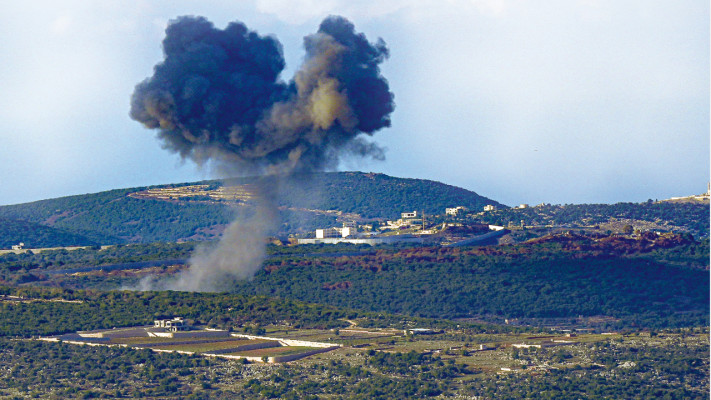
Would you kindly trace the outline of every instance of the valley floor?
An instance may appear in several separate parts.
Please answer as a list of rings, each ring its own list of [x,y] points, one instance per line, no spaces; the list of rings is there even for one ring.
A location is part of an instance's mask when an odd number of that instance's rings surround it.
[[[635,398],[705,399],[709,390],[709,337],[707,328],[644,333],[575,336],[518,334],[473,334],[455,330],[429,335],[411,335],[392,329],[355,328],[338,330],[296,329],[270,329],[267,334],[305,340],[323,340],[344,346],[338,349],[281,365],[206,358],[193,355],[156,353],[141,349],[77,346],[64,343],[0,339],[0,397],[5,398],[190,398],[194,399],[224,397],[252,399],[275,398],[349,398],[396,399],[429,397],[487,399],[512,398],[587,399],[610,398],[620,399]]]

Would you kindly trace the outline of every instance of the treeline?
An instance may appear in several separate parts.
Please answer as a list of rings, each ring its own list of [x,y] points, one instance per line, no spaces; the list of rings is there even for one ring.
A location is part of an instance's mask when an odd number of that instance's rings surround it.
[[[380,251],[372,255],[341,257],[303,258],[286,256],[269,260],[265,268],[250,282],[235,282],[235,292],[246,294],[263,294],[351,308],[434,318],[464,318],[490,315],[505,318],[533,317],[538,318],[571,318],[602,315],[614,317],[618,321],[609,323],[611,329],[623,327],[651,327],[655,328],[708,325],[709,319],[708,241],[654,252],[624,255],[576,246],[564,248],[562,244],[547,243],[491,248],[457,249],[433,248],[415,248],[395,252]]]
[[[173,398],[198,399],[227,398],[256,399],[316,399],[325,397],[371,400],[454,397],[479,397],[487,399],[614,399],[707,399],[709,375],[708,343],[701,340],[691,341],[681,338],[656,345],[634,344],[634,337],[626,337],[619,341],[576,345],[590,355],[590,362],[575,367],[506,374],[495,374],[437,356],[415,353],[393,353],[369,351],[365,354],[317,363],[292,363],[281,365],[246,364],[242,361],[213,359],[172,353],[157,353],[143,349],[96,346],[79,346],[60,343],[0,339],[0,397],[7,398]],[[536,365],[550,365],[574,357],[572,348],[544,349],[512,357],[526,367],[531,360]]]
[[[472,210],[478,210],[489,204],[506,207],[497,202],[465,189],[430,180],[392,177],[384,174],[355,172],[336,172],[332,173],[321,173],[298,177],[280,184],[281,192],[280,204],[284,206],[328,210],[337,210],[349,213],[357,213],[366,218],[398,219],[401,212],[418,210],[430,214],[443,214],[446,207],[464,206]],[[266,180],[276,179],[270,177]]]
[[[329,306],[307,304],[299,301],[270,298],[263,296],[252,296],[180,292],[146,292],[116,291],[106,292],[24,287],[20,288],[0,287],[0,294],[24,297],[28,301],[15,301],[11,298],[0,299],[0,336],[18,336],[22,337],[73,332],[79,330],[105,329],[115,327],[151,324],[155,317],[167,315],[177,315],[201,324],[217,328],[236,329],[245,325],[283,323],[300,326],[338,327],[348,325],[340,319],[360,317],[357,311],[350,312]]]
[[[533,378],[528,374],[515,374],[501,375],[498,380],[486,379],[475,379],[467,386],[468,390],[486,398],[529,399],[615,399],[708,399],[709,378],[708,343],[688,344],[684,339],[661,346],[633,345],[609,342],[586,346],[592,363],[588,368],[554,369],[538,374]],[[572,357],[569,351],[564,348],[555,350],[540,350],[521,359],[533,359],[535,363],[543,363]]]
[[[79,399],[102,398],[152,398],[169,396],[171,398],[208,399],[207,392],[218,396],[224,393],[218,390],[207,390],[216,376],[214,370],[239,369],[238,365],[197,356],[189,356],[170,353],[156,353],[149,350],[99,346],[80,346],[68,344],[0,338],[0,397],[10,399],[19,398],[68,398]]]
[[[45,250],[37,252],[29,251],[18,253],[8,253],[0,255],[0,283],[20,283],[38,280],[36,276],[59,270],[64,270],[77,268],[158,261],[188,260],[196,247],[207,244],[197,242],[175,243],[154,242],[149,244],[137,244],[108,246],[104,247],[96,245],[89,247],[69,250],[65,249]],[[276,257],[287,255],[312,256],[320,254],[356,254],[362,252],[370,253],[375,251],[368,245],[340,244],[336,245],[320,245],[281,246],[267,245],[267,256]]]
[[[569,234],[545,238],[515,246],[460,248],[416,247],[402,248],[375,248],[353,245],[325,246],[268,247],[269,257],[252,281],[234,281],[234,292],[245,295],[273,296],[354,309],[431,318],[457,318],[490,317],[499,320],[506,318],[570,318],[604,315],[618,319],[608,322],[610,329],[625,327],[672,327],[704,325],[708,323],[709,297],[709,241],[687,241],[683,236],[646,234],[636,239],[613,236],[598,238]],[[135,287],[138,280],[132,273],[95,273],[79,276],[46,274],[52,270],[91,265],[158,260],[187,259],[195,244],[157,244],[118,246],[101,250],[97,248],[71,251],[63,250],[19,255],[11,254],[0,256],[0,278],[7,284],[40,283],[79,288],[100,288]],[[163,270],[163,274],[174,273],[175,268]]]
[[[210,240],[220,236],[223,228],[234,218],[233,203],[202,199],[190,201],[170,201],[146,198],[135,198],[127,195],[150,188],[141,187],[51,199],[15,205],[0,206],[0,218],[56,228],[86,239],[88,243],[112,244],[123,243],[147,243],[159,241],[191,241]],[[269,192],[281,209],[279,225],[275,227],[279,233],[302,233],[317,228],[337,225],[336,215],[311,212],[306,210],[334,210],[359,214],[369,218],[397,218],[402,211],[424,210],[428,213],[443,213],[446,206],[462,205],[476,209],[490,203],[499,204],[467,190],[427,180],[396,178],[380,174],[367,174],[355,172],[343,172],[294,177],[287,181],[278,181],[276,177],[242,178],[232,180],[226,184],[247,186],[260,192]],[[22,240],[31,245],[38,243],[49,246],[65,245],[66,241],[39,240],[42,233],[36,230],[27,230],[21,235],[9,226],[4,230],[0,230],[0,243],[16,244]],[[196,184],[207,184],[214,189],[224,185],[220,180],[150,187],[177,187]]]
[[[84,246],[97,244],[97,242],[82,235],[43,225],[37,223],[5,218],[0,218],[0,249],[8,249],[21,243],[28,248],[68,246]]]
[[[17,205],[0,207],[0,217],[12,218],[45,225],[82,235],[98,243],[105,244],[130,243],[147,243],[159,241],[175,241],[195,236],[200,240],[217,237],[218,233],[214,235],[201,233],[202,230],[229,223],[232,211],[226,205],[197,203],[183,203],[131,198],[127,196],[133,189],[123,189],[85,195],[67,197]]]
[[[709,203],[653,202],[649,201],[641,203],[545,205],[520,209],[501,209],[478,216],[476,218],[488,223],[500,225],[507,225],[512,224],[518,226],[522,220],[528,226],[543,225],[591,226],[605,223],[613,219],[626,219],[643,221],[668,226],[671,231],[691,233],[696,238],[709,237]]]
[[[181,292],[89,291],[53,288],[27,287],[0,287],[0,296],[17,296],[21,298],[0,297],[0,336],[23,337],[58,334],[78,331],[151,324],[156,317],[169,316],[182,316],[193,323],[219,329],[240,330],[246,328],[253,331],[261,326],[274,325],[300,327],[336,328],[350,325],[344,319],[364,319],[364,326],[383,326],[401,327],[409,323],[425,324],[442,328],[455,326],[453,321],[429,320],[340,308],[328,305],[312,304],[294,300],[263,296],[247,296],[238,294]],[[511,328],[472,323],[462,325],[474,332],[509,332]]]
[[[196,243],[171,243],[155,242],[147,244],[118,245],[103,247],[97,245],[84,248],[68,250],[67,249],[47,250],[36,252],[30,251],[18,254],[10,253],[0,255],[0,271],[5,270],[12,271],[20,269],[32,270],[37,269],[65,269],[75,267],[92,266],[146,261],[188,258],[195,247]]]

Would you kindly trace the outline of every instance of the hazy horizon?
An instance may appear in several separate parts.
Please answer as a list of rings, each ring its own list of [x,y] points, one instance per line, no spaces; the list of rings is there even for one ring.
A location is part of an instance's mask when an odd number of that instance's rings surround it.
[[[281,78],[288,81],[303,59],[303,37],[314,32],[323,18],[334,13],[348,18],[372,41],[383,38],[391,52],[380,68],[396,98],[391,127],[375,133],[373,141],[388,149],[385,161],[345,160],[338,169],[382,173],[397,177],[429,179],[464,188],[508,205],[548,203],[559,204],[635,202],[703,193],[709,180],[709,3],[699,2],[617,2],[600,0],[554,1],[539,5],[511,0],[397,1],[323,2],[270,0],[200,4],[184,1],[139,2],[131,7],[113,0],[101,3],[30,1],[8,5],[0,23],[4,60],[0,68],[0,126],[2,134],[0,204],[6,205],[121,188],[196,181],[219,178],[209,167],[201,169],[162,149],[154,133],[129,118],[130,97],[135,85],[151,75],[154,65],[162,60],[161,42],[168,21],[182,15],[202,15],[220,28],[239,20],[262,35],[274,35],[282,44],[287,67]]]

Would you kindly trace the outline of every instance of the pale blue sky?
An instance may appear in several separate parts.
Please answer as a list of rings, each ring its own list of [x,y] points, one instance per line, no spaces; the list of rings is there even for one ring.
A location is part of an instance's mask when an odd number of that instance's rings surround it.
[[[349,18],[372,42],[381,36],[390,47],[391,57],[381,66],[397,102],[391,128],[375,133],[374,140],[388,149],[386,161],[346,160],[340,169],[382,172],[394,176],[431,179],[460,186],[509,205],[524,203],[580,203],[634,201],[702,193],[709,177],[709,3],[705,1],[550,0],[546,1],[502,0],[365,0],[125,1],[7,1],[0,16],[0,205],[127,187],[208,179],[215,176],[161,149],[155,134],[128,117],[129,101],[134,85],[152,74],[152,67],[162,59],[160,44],[167,21],[181,15],[203,15],[220,27],[236,19],[262,34],[274,34],[283,45],[288,66],[283,78],[289,80],[303,57],[302,37],[315,31],[323,17],[334,13]]]

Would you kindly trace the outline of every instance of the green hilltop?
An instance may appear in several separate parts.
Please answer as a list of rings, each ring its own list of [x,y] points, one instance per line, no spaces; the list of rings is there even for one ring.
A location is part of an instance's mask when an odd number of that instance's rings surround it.
[[[233,218],[235,207],[251,205],[256,193],[268,191],[275,194],[281,215],[280,234],[300,233],[337,224],[344,218],[361,220],[376,219],[396,219],[401,212],[414,210],[442,214],[446,207],[463,206],[473,210],[488,204],[503,206],[497,202],[465,189],[429,180],[400,178],[379,174],[355,172],[331,172],[296,177],[287,181],[278,181],[276,177],[252,177],[122,189],[50,199],[15,205],[0,206],[0,218],[41,226],[48,232],[56,229],[54,242],[42,239],[34,233],[39,229],[18,230],[12,227],[20,222],[2,223],[0,230],[0,242],[7,246],[23,242],[30,247],[133,243],[148,243],[158,241],[197,241],[215,239]]]
[[[338,226],[347,221],[366,223],[399,219],[401,212],[412,211],[425,212],[429,223],[441,223],[445,208],[461,206],[469,210],[468,222],[508,226],[551,227],[566,229],[594,228],[602,231],[619,232],[626,226],[641,231],[687,233],[698,239],[709,236],[709,202],[659,202],[563,205],[541,205],[523,208],[511,208],[469,190],[430,180],[392,177],[384,174],[356,172],[331,172],[297,176],[286,179],[273,176],[237,178],[120,189],[44,200],[21,204],[0,206],[0,249],[23,242],[29,248],[65,246],[214,240],[219,237],[238,211],[254,206],[257,196],[267,196],[279,209],[279,223],[275,235],[305,234],[319,228]],[[476,215],[487,205],[493,205],[496,210]]]

